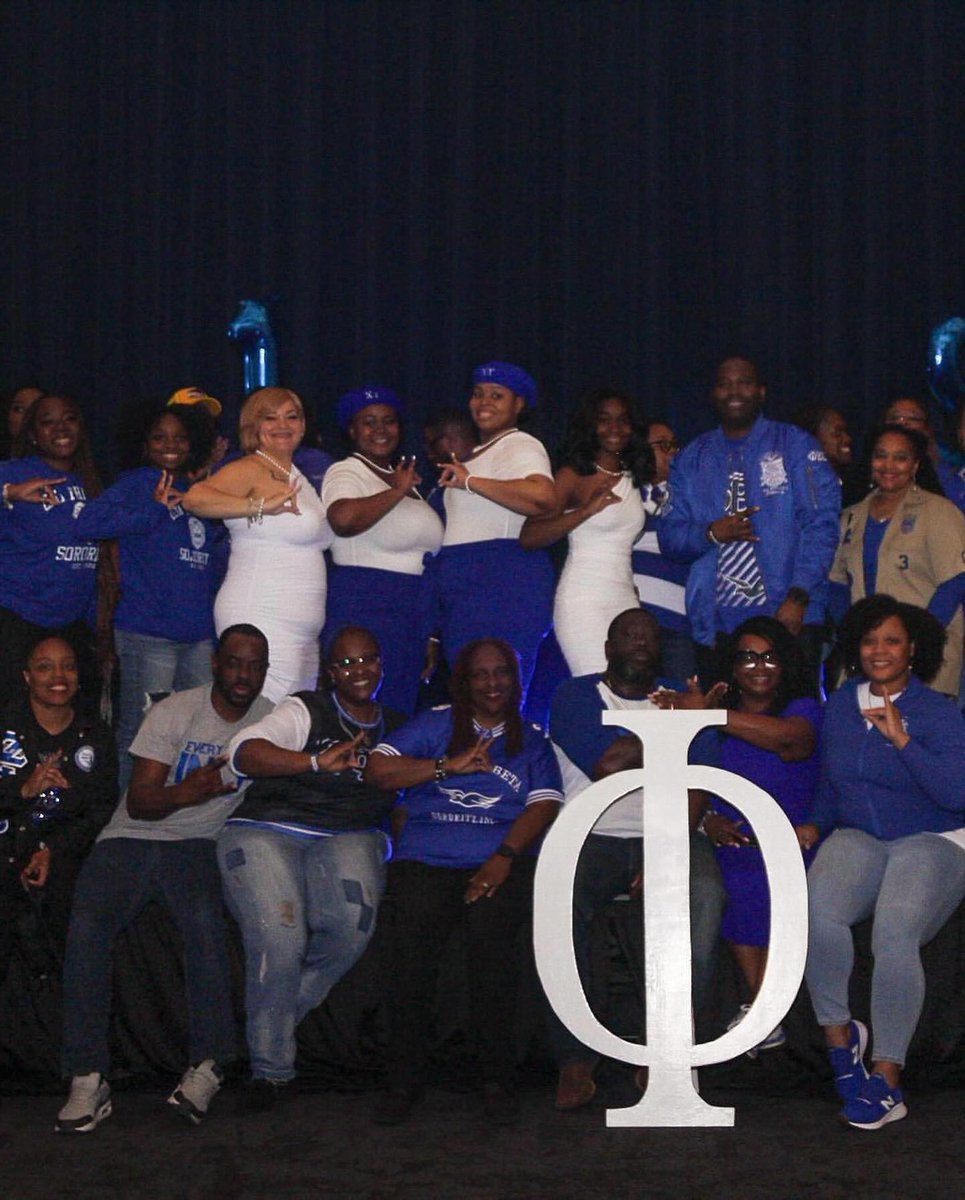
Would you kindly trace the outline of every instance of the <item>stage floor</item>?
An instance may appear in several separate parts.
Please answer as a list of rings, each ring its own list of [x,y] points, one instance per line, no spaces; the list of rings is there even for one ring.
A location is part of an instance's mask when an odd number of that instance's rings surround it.
[[[714,1093],[707,1098],[736,1107],[736,1126],[728,1130],[607,1130],[603,1105],[629,1102],[633,1094],[617,1087],[577,1114],[556,1114],[549,1087],[522,1090],[519,1124],[502,1130],[484,1125],[475,1094],[430,1090],[408,1124],[386,1130],[369,1123],[374,1094],[305,1093],[265,1115],[242,1115],[239,1091],[227,1091],[217,1098],[204,1125],[192,1129],[165,1106],[163,1092],[114,1091],[114,1114],[92,1135],[68,1137],[52,1132],[59,1099],[55,1096],[4,1096],[0,1110],[0,1171],[8,1200],[104,1200],[108,1198],[199,1200],[332,1197],[341,1200],[655,1200],[700,1197],[735,1200],[813,1197],[828,1200],[898,1196],[916,1200],[955,1200],[964,1193],[963,1091],[933,1091],[909,1098],[909,1118],[871,1134],[839,1125],[832,1099]]]

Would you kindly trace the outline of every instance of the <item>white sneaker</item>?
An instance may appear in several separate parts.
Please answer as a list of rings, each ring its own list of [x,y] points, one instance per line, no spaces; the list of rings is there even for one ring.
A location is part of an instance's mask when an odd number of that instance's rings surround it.
[[[747,1057],[755,1059],[760,1051],[764,1051],[781,1047],[785,1045],[787,1040],[783,1026],[779,1024],[761,1043],[745,1052]],[[737,1013],[727,1026],[728,1031],[739,1025],[750,1010],[751,1004],[742,1004]]]
[[[209,1058],[186,1070],[180,1082],[168,1099],[168,1103],[176,1108],[178,1113],[194,1125],[200,1124],[209,1107],[211,1101],[222,1085],[223,1076],[214,1060]]]
[[[738,1026],[744,1019],[751,1008],[750,1004],[746,1003],[741,1005],[738,1011],[727,1025],[727,1032]]]
[[[72,1077],[68,1100],[58,1114],[54,1131],[65,1133],[90,1133],[105,1119],[111,1115],[112,1108],[110,1087],[98,1072]]]

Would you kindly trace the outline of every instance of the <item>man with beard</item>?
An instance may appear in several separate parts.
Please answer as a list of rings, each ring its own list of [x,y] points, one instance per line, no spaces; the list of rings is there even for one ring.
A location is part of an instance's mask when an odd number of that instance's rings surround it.
[[[603,710],[644,710],[657,708],[648,697],[659,684],[656,675],[660,655],[659,626],[646,610],[632,609],[619,614],[610,625],[605,646],[606,672],[567,680],[556,690],[551,707],[550,734],[560,765],[567,804],[594,781],[642,765],[642,746],[637,736],[600,722]],[[573,946],[584,991],[592,995],[590,932],[595,915],[620,895],[639,896],[642,884],[642,823],[639,796],[635,790],[614,803],[594,826],[583,847],[575,875],[573,909]],[[698,1010],[707,997],[714,971],[716,945],[725,896],[711,844],[696,828],[705,804],[703,793],[691,792],[690,905],[694,1009]],[[555,1107],[564,1112],[588,1104],[596,1092],[593,1076],[598,1057],[572,1035],[553,1014],[548,1031],[560,1070]]]
[[[837,546],[842,486],[818,442],[798,427],[762,417],[766,391],[755,364],[744,357],[728,357],[716,370],[711,400],[720,418],[719,427],[693,440],[674,460],[670,474],[670,496],[658,535],[661,550],[675,560],[692,564],[686,590],[686,604],[697,648],[698,669],[705,689],[716,680],[715,645],[752,615],[775,616],[796,638],[803,634],[800,647],[816,673],[823,636],[829,572]]]
[[[212,659],[213,683],[173,694],[151,706],[129,750],[135,761],[130,785],[81,870],[74,895],[64,968],[63,995],[64,1023],[63,1070],[71,1082],[68,1100],[58,1114],[55,1129],[64,1134],[90,1133],[111,1113],[109,1026],[112,985],[112,949],[114,940],[152,900],[161,897],[182,934],[191,1062],[167,1103],[194,1126],[202,1120],[222,1081],[222,1064],[236,1056],[237,1046],[221,885],[214,842],[226,818],[239,803],[244,786],[226,764],[229,738],[269,713],[273,705],[260,695],[268,665],[269,646],[263,633],[251,624],[237,624],[223,631]]]

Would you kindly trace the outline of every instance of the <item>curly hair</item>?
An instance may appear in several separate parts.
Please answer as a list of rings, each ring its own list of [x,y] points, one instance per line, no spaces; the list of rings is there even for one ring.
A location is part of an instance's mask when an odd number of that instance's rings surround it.
[[[599,408],[604,401],[614,399],[624,404],[630,419],[631,429],[630,439],[621,457],[620,468],[629,471],[636,486],[650,482],[655,472],[655,464],[652,450],[647,441],[644,424],[635,409],[633,401],[619,390],[607,387],[598,387],[582,395],[570,420],[564,440],[559,452],[559,465],[571,467],[577,474],[585,476],[593,474],[596,468],[595,457],[599,449],[597,438],[597,427]]]
[[[781,675],[772,705],[772,712],[780,713],[795,699],[814,696],[814,687],[809,682],[798,643],[782,623],[773,617],[760,615],[744,621],[725,642],[720,661],[723,678],[728,681],[728,691],[724,699],[725,708],[736,708],[741,700],[735,677],[736,657],[740,638],[744,635],[753,635],[766,640],[777,654],[781,668]]]
[[[850,675],[861,675],[860,649],[863,638],[892,616],[899,620],[914,646],[914,653],[911,663],[911,671],[926,684],[935,677],[942,664],[946,633],[940,621],[925,609],[897,600],[888,594],[878,593],[859,600],[850,608],[838,627],[837,640],[843,660]]]
[[[873,468],[874,449],[882,437],[887,434],[904,436],[918,464],[915,481],[921,488],[940,496],[945,496],[929,454],[929,445],[927,437],[919,431],[897,423],[884,423],[875,426],[870,432],[869,441],[871,448],[870,460]]]
[[[25,458],[37,453],[36,434],[39,413],[45,400],[56,399],[74,408],[79,420],[79,432],[77,450],[74,456],[73,469],[82,479],[88,500],[100,495],[103,490],[103,485],[93,458],[87,424],[80,406],[71,398],[60,393],[47,393],[37,398],[26,413],[19,433],[12,446],[12,458],[17,459]]]
[[[207,408],[200,404],[191,405],[177,404],[162,407],[152,412],[142,423],[142,434],[140,441],[142,461],[147,459],[147,441],[162,418],[167,415],[173,416],[181,425],[189,441],[189,453],[180,473],[187,475],[192,475],[202,470],[209,462],[217,432],[215,421]]]
[[[523,747],[522,724],[520,713],[522,694],[518,657],[512,646],[501,638],[481,638],[468,643],[460,652],[453,669],[449,684],[453,711],[453,730],[446,754],[453,755],[468,749],[475,744],[478,736],[474,727],[470,688],[470,679],[473,659],[477,651],[486,647],[495,648],[502,656],[512,675],[512,685],[505,720],[506,753],[511,756],[520,753]]]

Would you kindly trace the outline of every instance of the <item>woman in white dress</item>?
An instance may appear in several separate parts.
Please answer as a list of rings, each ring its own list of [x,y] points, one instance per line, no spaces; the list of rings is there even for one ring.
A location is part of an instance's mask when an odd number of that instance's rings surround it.
[[[521,534],[521,544],[528,549],[549,546],[564,536],[568,537],[568,556],[556,590],[553,614],[556,637],[574,677],[606,670],[605,645],[609,625],[619,613],[639,605],[632,572],[632,548],[644,525],[645,513],[639,488],[653,475],[653,458],[628,398],[610,389],[598,389],[584,396],[570,423],[561,454],[562,464],[555,478],[556,500],[554,512],[548,516],[528,519]]]
[[[491,362],[475,368],[469,409],[481,439],[468,459],[441,464],[439,483],[445,490],[446,531],[433,571],[443,641],[448,661],[454,663],[462,647],[477,638],[498,637],[507,641],[519,655],[524,696],[534,668],[538,647],[551,622],[553,573],[547,554],[522,550],[518,537],[526,517],[546,514],[553,508],[554,494],[551,463],[543,445],[516,425],[525,409],[536,406],[536,384],[524,370],[510,363]]]
[[[240,441],[246,455],[222,468],[213,478],[194,484],[182,499],[183,507],[199,517],[225,520],[232,541],[227,575],[216,599],[214,611],[216,632],[241,621],[256,625],[268,638],[270,663],[262,693],[275,703],[295,691],[316,688],[319,663],[319,636],[325,620],[326,580],[324,553],[332,538],[319,495],[291,461],[305,432],[304,408],[297,394],[285,388],[271,387],[254,391],[245,402],[240,415]]]
[[[330,579],[325,644],[346,625],[361,625],[373,633],[382,647],[384,681],[379,698],[384,705],[410,716],[415,712],[420,676],[426,661],[427,641],[433,630],[433,614],[424,587],[424,557],[438,553],[444,532],[440,518],[416,489],[421,481],[412,458],[397,458],[403,402],[392,389],[369,386],[345,394],[337,405],[337,420],[352,442],[353,455],[327,469],[322,489],[322,502],[335,538],[330,551],[334,566]]]

